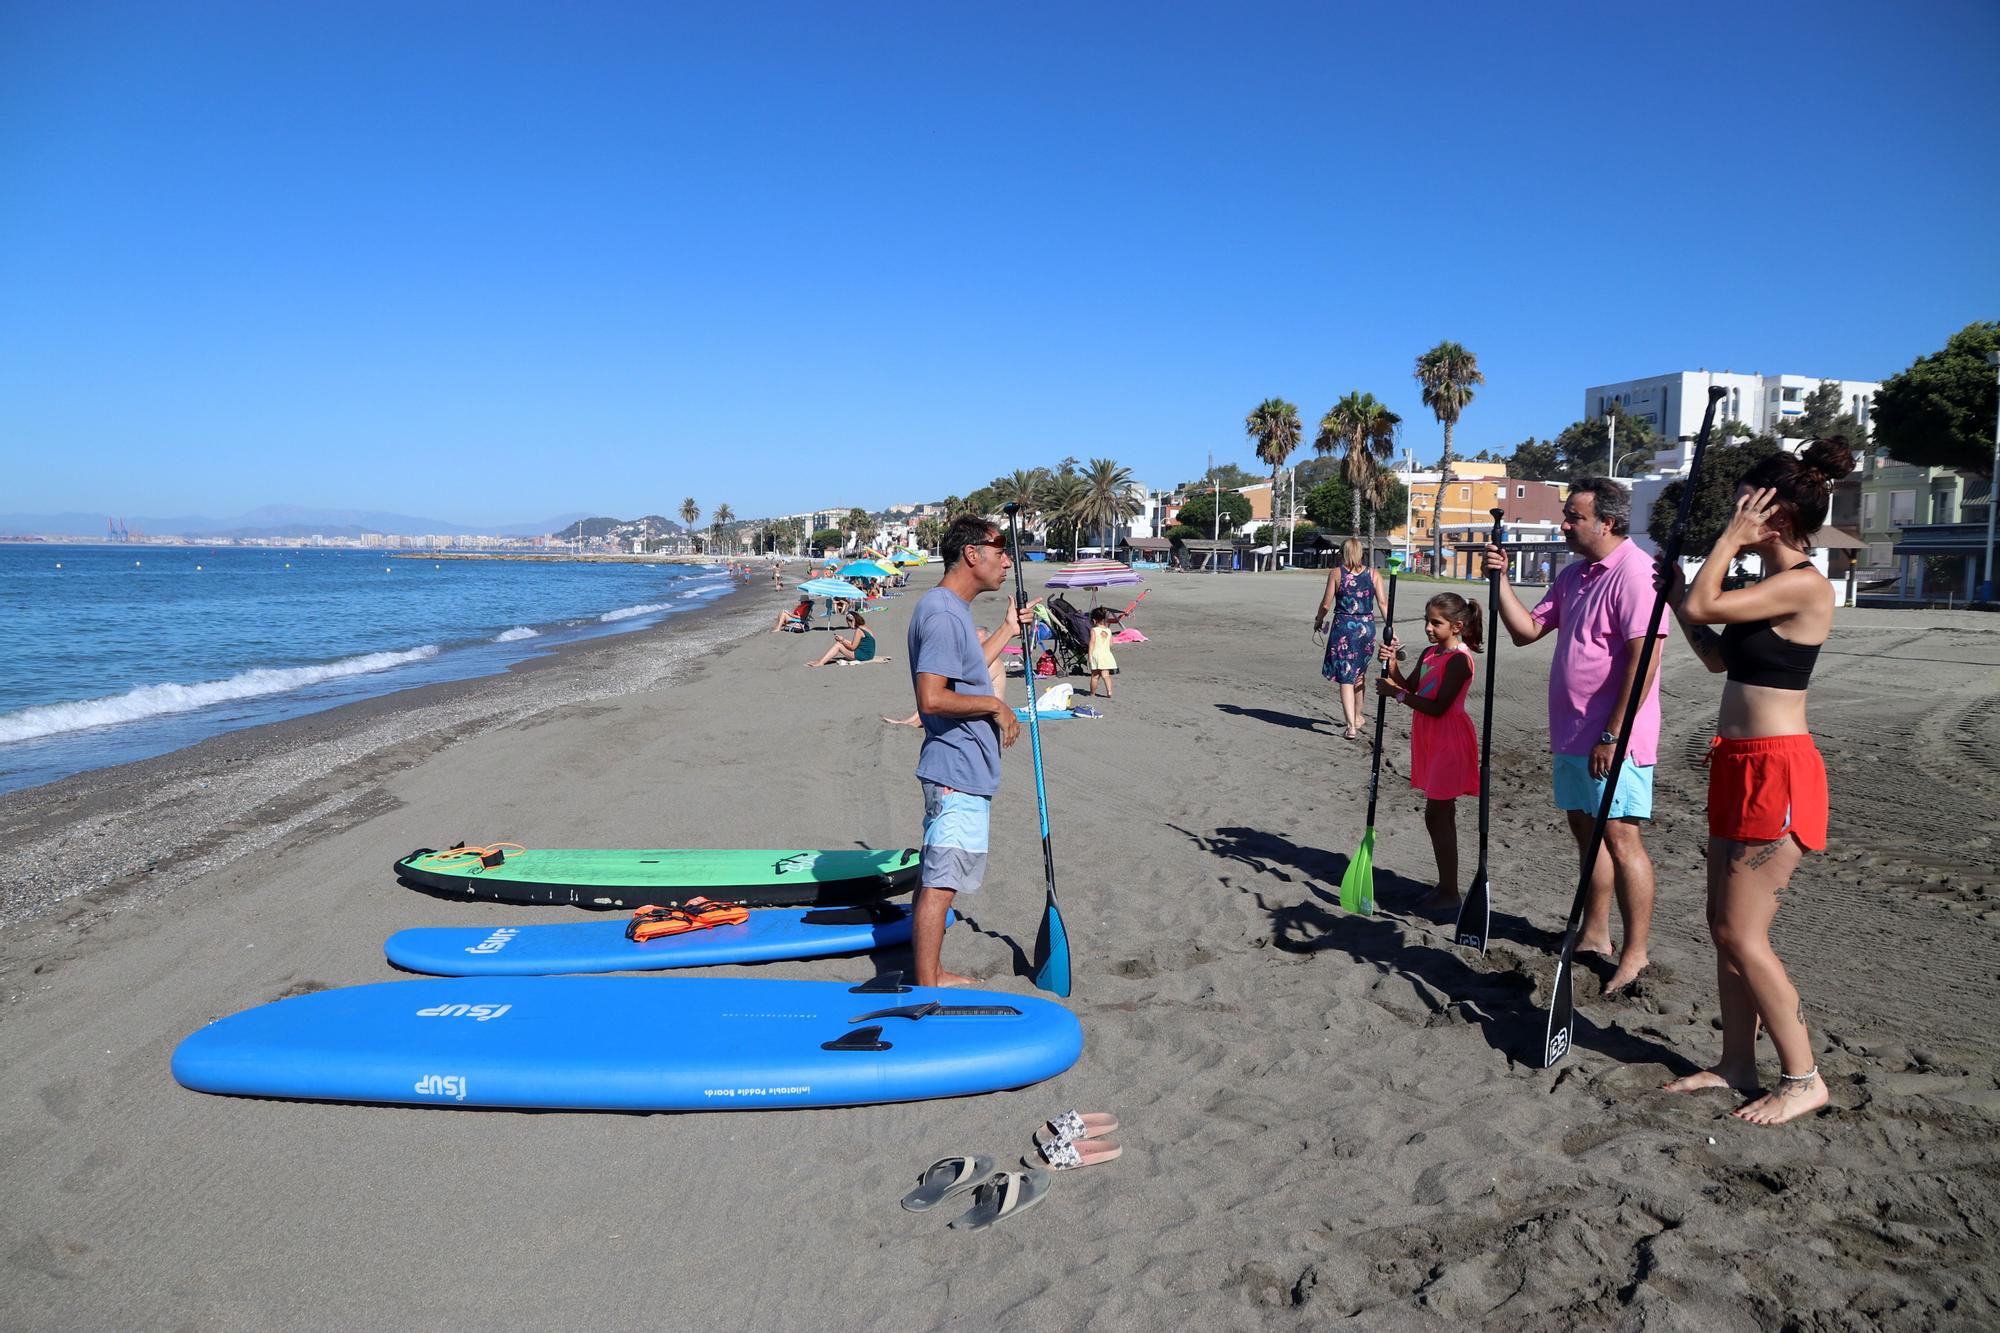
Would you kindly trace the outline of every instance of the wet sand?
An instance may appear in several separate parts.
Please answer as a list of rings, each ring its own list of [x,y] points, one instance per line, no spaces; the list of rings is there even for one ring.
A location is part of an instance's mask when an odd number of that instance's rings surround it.
[[[1407,716],[1393,712],[1375,858],[1381,911],[1362,920],[1338,912],[1338,879],[1363,829],[1367,743],[1342,741],[1308,630],[1320,580],[1300,575],[1154,576],[1106,718],[1045,729],[1053,833],[1088,1048],[1075,1070],[1038,1088],[945,1102],[826,1111],[630,1116],[354,1107],[211,1098],[177,1088],[166,1067],[174,1043],[211,1017],[319,986],[391,980],[380,941],[403,926],[567,919],[564,912],[442,901],[395,885],[388,863],[414,846],[507,838],[532,845],[904,846],[918,837],[913,732],[877,720],[909,711],[904,596],[871,620],[893,664],[805,671],[828,638],[763,635],[780,597],[760,584],[672,627],[582,647],[534,669],[415,692],[217,740],[181,754],[0,799],[0,1126],[0,1326],[15,1327],[653,1326],[1102,1328],[1315,1326],[1353,1315],[1366,1327],[1980,1327],[2000,1321],[2000,1166],[1992,1147],[1999,1104],[2000,620],[1970,613],[1843,611],[1814,683],[1812,714],[1833,782],[1833,847],[1801,868],[1775,931],[1811,1014],[1832,1109],[1783,1131],[1736,1123],[1729,1094],[1669,1098],[1651,1089],[1716,1055],[1713,967],[1701,910],[1703,752],[1720,687],[1677,641],[1670,649],[1653,853],[1661,882],[1652,967],[1630,998],[1600,997],[1601,973],[1579,975],[1577,1048],[1555,1072],[1532,1067],[1575,854],[1547,794],[1544,695],[1549,648],[1501,646],[1495,740],[1495,945],[1482,960],[1447,946],[1447,926],[1409,910],[1432,871],[1419,798],[1407,789]],[[922,1165],[955,1150],[1017,1155],[1042,1117],[1069,1105],[1121,1115],[1122,1160],[1062,1177],[1035,1213],[972,1237],[895,1205]],[[947,965],[1018,991],[1041,908],[1041,867],[1026,745],[1009,752],[988,888],[947,942]],[[861,979],[893,955],[736,969],[746,975]],[[1477,803],[1460,804],[1462,865],[1473,866]]]

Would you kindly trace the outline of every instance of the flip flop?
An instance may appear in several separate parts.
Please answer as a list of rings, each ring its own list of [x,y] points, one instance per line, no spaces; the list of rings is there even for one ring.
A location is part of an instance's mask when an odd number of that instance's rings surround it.
[[[1035,1132],[1034,1139],[1038,1147],[1048,1143],[1069,1143],[1102,1137],[1117,1130],[1120,1124],[1115,1116],[1105,1113],[1081,1113],[1071,1108],[1053,1117]]]
[[[1034,1169],[1044,1164],[1048,1170],[1061,1171],[1107,1163],[1122,1155],[1122,1147],[1107,1139],[1088,1139],[1077,1141],[1049,1141],[1038,1144],[1038,1151],[1043,1163],[1039,1164],[1024,1159],[1024,1163]]]
[[[918,1185],[902,1199],[901,1206],[906,1210],[914,1212],[926,1211],[985,1182],[993,1170],[995,1163],[991,1157],[961,1155],[941,1159],[930,1166],[920,1175]]]
[[[973,1209],[948,1225],[953,1229],[983,1230],[1033,1207],[1047,1195],[1050,1177],[1048,1173],[1032,1171],[1025,1173],[1003,1171],[993,1175],[975,1189]]]

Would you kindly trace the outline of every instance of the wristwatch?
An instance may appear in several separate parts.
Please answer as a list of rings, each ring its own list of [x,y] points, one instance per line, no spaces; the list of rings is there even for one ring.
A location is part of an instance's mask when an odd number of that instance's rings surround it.
[[[1608,745],[1616,745],[1618,738],[1617,734],[1609,731],[1600,732],[1599,744]]]

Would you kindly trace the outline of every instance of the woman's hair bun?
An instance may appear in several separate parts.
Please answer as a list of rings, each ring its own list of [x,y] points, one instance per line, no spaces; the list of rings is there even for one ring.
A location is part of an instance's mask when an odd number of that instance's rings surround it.
[[[1853,452],[1844,441],[1834,438],[1821,438],[1813,441],[1800,454],[1801,471],[1822,479],[1829,485],[1849,475],[1856,468]]]

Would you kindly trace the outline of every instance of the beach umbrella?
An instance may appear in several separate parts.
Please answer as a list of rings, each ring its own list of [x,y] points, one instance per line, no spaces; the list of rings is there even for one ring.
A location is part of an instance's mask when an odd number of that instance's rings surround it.
[[[1372,914],[1374,904],[1372,855],[1375,841],[1375,820],[1388,697],[1378,693],[1374,749],[1368,793],[1367,827],[1363,838],[1342,876],[1340,894],[1342,910],[1352,913]],[[1392,573],[1388,585],[1388,595],[1383,634],[1385,643],[1393,626],[1397,576]],[[1391,664],[1386,660],[1382,663],[1381,676],[1387,676]]]
[[[892,571],[871,561],[859,560],[838,569],[836,577],[851,580],[859,578],[868,579],[883,579],[892,577]]]
[[[1060,570],[1046,581],[1046,586],[1052,588],[1079,589],[1098,589],[1110,586],[1124,586],[1144,583],[1144,577],[1126,566],[1117,569],[1083,570],[1068,568]]]
[[[798,591],[814,597],[845,599],[858,601],[866,598],[863,590],[842,579],[824,577],[808,580],[798,585]]]

